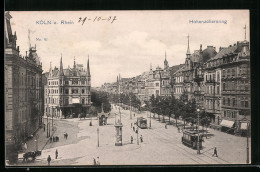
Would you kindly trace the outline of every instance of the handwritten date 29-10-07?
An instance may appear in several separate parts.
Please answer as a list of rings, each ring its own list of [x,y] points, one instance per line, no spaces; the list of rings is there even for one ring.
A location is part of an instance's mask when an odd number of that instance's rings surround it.
[[[107,18],[103,18],[100,16],[96,16],[94,19],[86,17],[82,18],[83,17],[80,17],[78,22],[80,23],[81,21],[82,25],[86,22],[86,20],[94,22],[107,21],[112,23],[116,20],[117,20],[116,16],[110,16]]]

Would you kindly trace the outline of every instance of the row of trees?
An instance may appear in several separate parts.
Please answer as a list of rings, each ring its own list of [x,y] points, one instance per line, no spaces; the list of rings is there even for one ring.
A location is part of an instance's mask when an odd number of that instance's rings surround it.
[[[140,109],[141,105],[141,101],[138,99],[136,95],[132,93],[127,93],[129,94],[110,94],[110,101],[114,103],[122,103],[129,106],[133,107],[137,109]]]
[[[168,117],[170,122],[170,118],[173,117],[176,121],[176,126],[178,122],[177,120],[181,117],[184,122],[184,128],[186,122],[192,123],[190,124],[193,125],[198,122],[197,121],[197,111],[196,102],[194,99],[190,100],[188,100],[186,95],[184,94],[179,98],[181,99],[176,99],[174,96],[165,98],[158,96],[155,97],[154,95],[151,96],[150,101],[145,102],[147,110],[151,111],[154,115],[157,114],[160,121],[160,116],[163,116],[162,122],[166,122],[165,116],[166,117]],[[199,114],[200,120],[200,125],[204,126],[208,126],[210,121],[205,112],[205,111],[200,109],[200,116]]]

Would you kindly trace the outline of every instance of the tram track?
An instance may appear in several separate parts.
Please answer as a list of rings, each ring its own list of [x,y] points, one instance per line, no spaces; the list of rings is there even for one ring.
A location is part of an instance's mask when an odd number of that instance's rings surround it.
[[[211,157],[211,155],[206,155],[205,153],[209,154],[208,152],[204,152],[204,154],[202,154],[215,162],[219,164],[219,163],[222,164],[229,164],[229,162],[225,160],[220,158],[216,159]],[[173,140],[178,141],[176,138],[171,135],[160,129],[159,130],[159,131],[155,131],[153,130],[154,135],[155,133],[156,132],[157,132],[157,136],[163,135],[168,138],[175,139]],[[174,145],[181,149],[188,153],[188,154],[192,155],[189,150],[188,150],[185,148],[180,147],[179,145]],[[196,157],[199,159],[205,162],[210,163],[206,161],[199,157]],[[171,142],[169,141],[169,143],[173,143]],[[221,161],[218,160],[220,159]],[[222,161],[224,162],[221,162]]]

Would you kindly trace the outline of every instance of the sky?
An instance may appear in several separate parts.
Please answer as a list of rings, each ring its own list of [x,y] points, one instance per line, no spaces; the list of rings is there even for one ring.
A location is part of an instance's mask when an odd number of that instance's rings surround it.
[[[203,49],[208,46],[212,46],[216,47],[217,53],[220,46],[227,47],[245,39],[245,31],[244,27],[246,24],[246,39],[249,40],[249,10],[189,10],[165,11],[60,11],[36,11],[32,12],[14,11],[9,11],[12,17],[11,24],[13,34],[16,30],[17,40],[17,45],[20,46],[20,54],[24,56],[29,48],[28,30],[30,30],[30,43],[33,47],[36,43],[38,55],[41,59],[44,72],[48,72],[50,67],[50,61],[53,67],[59,67],[61,54],[62,54],[64,68],[72,67],[75,59],[77,64],[83,64],[86,69],[88,55],[90,62],[90,69],[93,87],[98,87],[107,82],[115,82],[118,74],[120,73],[121,77],[133,77],[141,74],[149,69],[151,63],[154,70],[158,65],[162,68],[165,57],[165,53],[170,66],[182,64],[185,62],[188,38],[189,34],[190,49],[191,53],[199,49],[201,43]],[[216,20],[226,21],[226,23],[192,23],[191,21],[212,21]],[[87,18],[82,26],[82,22],[78,22],[80,17],[83,19]],[[61,24],[62,19],[63,20],[74,24]],[[47,21],[51,21],[51,24],[40,24]],[[112,23],[115,16],[117,18]]]

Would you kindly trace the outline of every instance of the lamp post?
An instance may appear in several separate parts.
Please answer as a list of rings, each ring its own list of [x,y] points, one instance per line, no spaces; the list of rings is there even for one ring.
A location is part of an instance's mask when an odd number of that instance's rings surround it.
[[[98,138],[97,145],[99,148],[99,128],[97,128],[97,136]]]
[[[131,104],[131,100],[132,102],[131,96],[129,94],[130,104],[130,119],[132,119]]]
[[[247,158],[246,163],[249,164],[249,121],[247,121]]]
[[[197,154],[200,154],[200,143],[199,130],[199,117],[200,109],[197,109],[198,114],[197,112],[198,116],[198,126],[197,130],[198,132],[197,145]]]
[[[36,135],[36,139],[34,140],[36,143],[36,151],[38,151],[38,137],[39,137],[37,133]]]
[[[150,127],[149,127],[151,130],[151,110],[150,113]]]
[[[138,132],[138,126],[136,130],[137,136],[137,145],[139,145]]]
[[[52,131],[54,131],[53,124],[53,107],[52,110]]]

